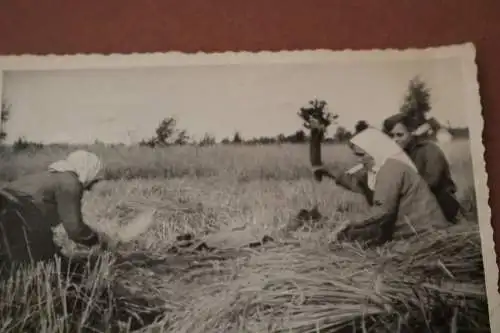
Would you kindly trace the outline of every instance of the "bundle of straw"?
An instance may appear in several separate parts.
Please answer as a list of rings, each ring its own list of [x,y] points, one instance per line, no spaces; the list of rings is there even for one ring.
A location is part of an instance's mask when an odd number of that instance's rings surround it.
[[[57,259],[55,263],[40,263],[33,267],[23,267],[17,270],[14,275],[5,280],[0,282],[0,332],[115,332],[120,331],[122,323],[128,323],[130,328],[137,329],[152,322],[163,314],[162,303],[152,298],[144,298],[128,290],[114,281],[117,277],[115,272],[110,273],[111,259],[106,254],[93,260],[95,262],[73,261],[71,269]]]
[[[382,248],[367,250],[354,244],[337,244],[328,248],[307,248],[291,245],[265,249],[250,256],[232,276],[202,288],[192,288],[189,293],[190,302],[182,307],[183,311],[172,314],[169,330],[182,333],[215,332],[347,332],[423,332],[430,328],[455,326],[459,324],[468,327],[488,327],[488,317],[479,233],[469,227],[459,226],[443,232],[424,234],[407,241],[394,242]]]

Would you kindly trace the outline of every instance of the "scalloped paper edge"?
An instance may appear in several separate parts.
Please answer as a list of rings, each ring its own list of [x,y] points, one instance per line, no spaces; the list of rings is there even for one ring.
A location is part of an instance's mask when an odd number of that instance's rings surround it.
[[[500,332],[500,295],[498,291],[498,280],[499,274],[496,257],[489,201],[488,175],[486,170],[485,151],[483,140],[484,123],[477,72],[475,44],[468,43],[420,48],[395,49],[397,48],[355,50],[351,49],[337,50],[321,49],[269,51],[265,50],[253,52],[248,51],[204,52],[185,53],[178,51],[145,53],[75,54],[60,55],[56,54],[38,55],[29,54],[0,56],[0,74],[5,71],[110,69],[145,68],[172,66],[240,65],[247,64],[287,64],[310,63],[353,63],[409,61],[420,59],[440,59],[459,58],[464,79],[463,85],[470,135],[470,145],[475,183],[476,196],[485,273],[486,277],[485,281],[488,300],[491,332]],[[3,75],[0,76],[0,96],[2,92]]]
[[[114,53],[106,54],[92,53],[86,54],[82,53],[62,55],[55,54],[39,55],[23,54],[19,55],[0,55],[0,70],[50,70],[73,69],[102,69],[143,68],[165,66],[221,65],[291,63],[345,62],[398,61],[434,58],[432,59],[468,56],[474,57],[476,47],[471,43],[422,48],[397,49],[393,48],[365,50],[356,50],[350,49],[338,50],[320,49],[269,51],[229,51],[208,53],[204,52],[186,53],[178,51],[142,53]]]

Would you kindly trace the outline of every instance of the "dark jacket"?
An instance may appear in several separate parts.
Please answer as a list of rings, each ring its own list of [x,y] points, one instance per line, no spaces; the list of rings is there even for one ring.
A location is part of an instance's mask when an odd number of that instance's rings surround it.
[[[415,139],[405,150],[414,163],[420,174],[425,181],[436,198],[448,221],[452,222],[456,220],[457,215],[459,211],[460,206],[455,196],[456,190],[456,186],[452,178],[449,164],[442,150],[433,142],[426,140],[421,140]]]
[[[2,216],[0,220],[1,229],[0,254],[7,255],[12,259],[24,261],[32,259],[36,261],[45,259],[58,252],[58,247],[54,244],[52,228],[62,223],[70,239],[78,243],[89,246],[94,245],[98,242],[98,236],[90,227],[83,222],[81,207],[81,202],[84,190],[76,175],[71,172],[46,172],[25,176],[6,185],[2,190],[13,196],[18,202],[2,197]]]

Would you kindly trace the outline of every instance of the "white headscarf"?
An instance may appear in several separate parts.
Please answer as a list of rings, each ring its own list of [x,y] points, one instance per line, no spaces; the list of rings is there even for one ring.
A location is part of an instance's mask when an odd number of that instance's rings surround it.
[[[98,156],[93,153],[83,150],[79,150],[69,154],[65,160],[61,160],[54,163],[49,166],[49,171],[56,172],[63,172],[70,171],[76,173],[80,182],[85,186],[98,179],[99,174],[102,170],[102,164]]]
[[[396,159],[406,164],[417,171],[415,165],[399,145],[393,140],[382,132],[374,128],[367,128],[355,136],[350,140],[353,144],[359,147],[372,157],[374,161],[374,166],[369,173],[369,186],[373,189],[375,184],[376,176],[378,172],[388,159]]]

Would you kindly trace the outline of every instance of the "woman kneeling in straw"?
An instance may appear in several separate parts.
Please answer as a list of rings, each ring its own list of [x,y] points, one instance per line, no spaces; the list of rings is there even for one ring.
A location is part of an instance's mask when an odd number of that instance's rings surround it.
[[[389,137],[377,129],[368,128],[351,138],[352,148],[368,172],[368,185],[373,191],[373,202],[367,213],[351,220],[341,234],[350,239],[366,238],[372,242],[379,245],[395,239],[399,239],[414,235],[424,231],[446,228],[450,225],[444,216],[434,196],[411,160],[401,148]]]

